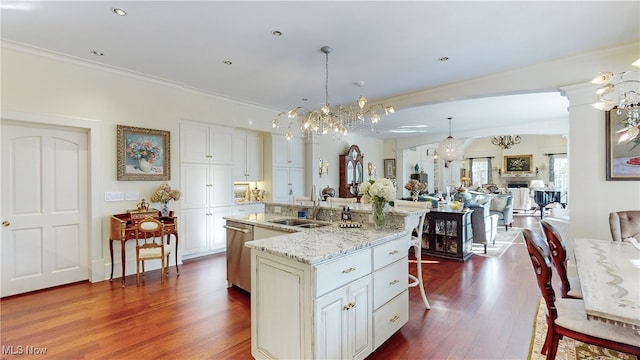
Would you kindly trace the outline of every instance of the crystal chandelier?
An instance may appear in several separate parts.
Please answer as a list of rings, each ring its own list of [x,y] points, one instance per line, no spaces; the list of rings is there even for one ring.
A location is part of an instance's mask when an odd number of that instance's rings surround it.
[[[320,49],[325,55],[326,60],[325,87],[325,103],[322,108],[310,110],[300,107],[278,114],[272,123],[273,127],[278,128],[281,115],[291,119],[286,135],[287,140],[291,138],[291,127],[293,119],[297,119],[302,132],[308,136],[313,134],[322,135],[330,133],[339,137],[346,135],[348,131],[359,127],[363,127],[368,117],[372,131],[380,119],[380,113],[387,115],[395,112],[393,107],[379,104],[368,107],[365,111],[365,106],[367,102],[366,98],[361,95],[357,100],[356,105],[339,105],[331,107],[329,103],[328,87],[329,73],[328,58],[332,48],[328,46],[324,46]]]
[[[608,111],[615,109],[617,114],[625,116],[624,122],[626,126],[619,131],[620,135],[619,142],[625,142],[630,141],[636,138],[640,135],[640,88],[639,71],[626,71],[621,73],[603,72],[597,77],[591,81],[592,84],[603,85],[595,91],[598,96],[598,101],[591,105],[599,110]],[[631,65],[640,67],[640,58]]]
[[[459,141],[454,139],[451,135],[451,123],[452,117],[449,117],[449,136],[441,142],[439,144],[437,150],[437,154],[442,157],[445,161],[449,162],[460,159],[462,156],[462,148],[459,143]]]
[[[518,144],[521,142],[521,137],[518,135],[513,136],[511,135],[508,135],[504,136],[494,136],[491,141],[492,144],[500,147],[503,149],[510,149],[513,145]]]

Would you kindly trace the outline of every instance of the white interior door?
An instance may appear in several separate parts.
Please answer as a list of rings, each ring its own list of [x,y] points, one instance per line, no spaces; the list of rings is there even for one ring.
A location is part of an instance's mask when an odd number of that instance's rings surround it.
[[[1,126],[2,138],[2,158],[1,213],[2,217],[1,248],[2,272],[1,297],[89,279],[88,261],[88,195],[87,191],[88,165],[87,133],[81,130],[59,127],[41,126],[3,121]]]

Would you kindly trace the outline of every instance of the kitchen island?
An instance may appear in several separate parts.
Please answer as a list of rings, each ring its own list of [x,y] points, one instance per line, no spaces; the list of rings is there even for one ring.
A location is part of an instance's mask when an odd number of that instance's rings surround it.
[[[232,217],[227,219],[252,225],[257,228],[290,233],[244,243],[251,249],[251,292],[252,354],[254,358],[287,359],[365,358],[405,324],[408,320],[408,299],[407,280],[410,231],[404,229],[404,220],[395,222],[399,228],[375,230],[371,224],[363,223],[362,228],[346,229],[338,227],[338,222],[317,222],[325,226],[302,228],[277,224],[284,219],[296,219],[285,213],[274,214],[267,203],[267,213]],[[396,213],[403,217],[412,218],[421,213],[412,208]]]

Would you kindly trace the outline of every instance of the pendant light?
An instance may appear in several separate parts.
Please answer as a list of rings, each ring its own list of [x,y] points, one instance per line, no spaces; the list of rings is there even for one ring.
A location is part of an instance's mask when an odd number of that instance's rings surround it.
[[[462,148],[458,140],[454,139],[451,135],[451,123],[452,117],[448,117],[449,123],[449,136],[441,142],[438,146],[437,152],[445,161],[449,162],[453,161],[458,160],[462,157]]]

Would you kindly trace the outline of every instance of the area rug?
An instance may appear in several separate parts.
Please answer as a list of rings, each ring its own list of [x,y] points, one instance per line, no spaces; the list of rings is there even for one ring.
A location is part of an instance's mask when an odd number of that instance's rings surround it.
[[[516,239],[524,241],[524,239],[522,236],[520,228],[510,228],[506,231],[499,227],[496,237],[495,242],[495,246],[491,241],[487,245],[487,254],[484,253],[484,244],[473,244],[473,253],[476,255],[488,257],[499,257],[506,252],[506,251],[513,243]]]
[[[598,360],[613,359],[638,360],[636,356],[580,342],[565,336],[560,340],[556,356],[556,360]],[[541,298],[537,309],[533,326],[533,332],[529,350],[528,360],[544,360],[547,356],[540,354],[547,332],[547,326],[545,312],[545,305],[543,299]]]

